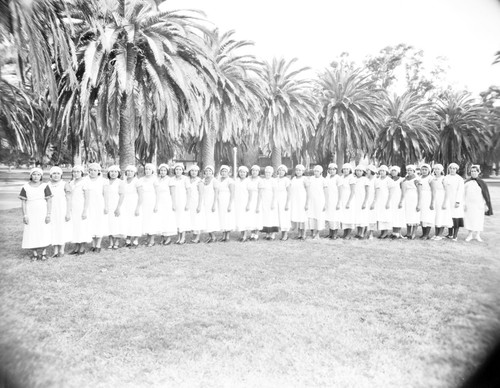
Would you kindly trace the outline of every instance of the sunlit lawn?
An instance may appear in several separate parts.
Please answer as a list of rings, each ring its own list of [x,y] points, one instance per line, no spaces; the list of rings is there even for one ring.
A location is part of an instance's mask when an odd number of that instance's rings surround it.
[[[20,210],[1,211],[0,340],[0,365],[11,380],[21,386],[102,387],[148,386],[259,387],[296,386],[379,387],[455,387],[475,368],[493,343],[494,335],[500,331],[500,261],[498,251],[500,240],[500,189],[491,186],[496,216],[488,218],[483,244],[464,242],[465,230],[460,233],[460,242],[382,241],[332,241],[228,243],[126,249],[32,263],[20,248],[22,228]]]

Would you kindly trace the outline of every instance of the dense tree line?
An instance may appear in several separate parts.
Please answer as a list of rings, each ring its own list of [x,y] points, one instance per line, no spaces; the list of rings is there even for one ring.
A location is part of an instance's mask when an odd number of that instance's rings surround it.
[[[283,156],[291,156],[298,161],[306,158],[322,164],[366,157],[397,165],[425,160],[448,164],[453,161],[464,165],[473,162],[488,166],[500,162],[500,88],[492,87],[476,99],[471,93],[439,84],[447,70],[445,62],[439,59],[433,68],[425,70],[423,52],[404,44],[384,49],[360,63],[354,63],[345,52],[327,68],[316,72],[298,65],[296,59],[276,59],[270,62],[262,61],[252,54],[252,42],[236,39],[233,30],[224,33],[209,27],[201,12],[165,10],[165,3],[142,0],[40,0],[32,2],[9,0],[1,4],[0,31],[2,77],[0,81],[0,157],[6,162],[13,154],[32,155],[37,162],[118,161],[121,166],[169,159],[189,150],[202,166],[231,161],[233,147],[238,147],[247,164],[254,162],[259,150],[271,158],[276,169]],[[7,78],[9,64],[16,76]]]

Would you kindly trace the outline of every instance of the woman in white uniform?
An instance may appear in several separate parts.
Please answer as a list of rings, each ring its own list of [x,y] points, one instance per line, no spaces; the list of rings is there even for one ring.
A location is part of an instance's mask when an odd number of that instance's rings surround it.
[[[92,237],[92,246],[90,250],[93,252],[99,253],[101,250],[102,237],[108,234],[107,226],[108,212],[108,181],[102,177],[102,170],[99,163],[89,163],[88,188],[89,194],[88,217],[89,226]]]
[[[122,194],[120,191],[120,187],[122,183],[121,176],[121,172],[119,166],[113,165],[108,168],[107,174],[108,180],[108,218],[107,216],[108,224],[109,245],[108,249],[119,249],[119,238],[123,235],[122,228],[122,219],[117,215],[116,210]]]
[[[43,171],[39,168],[33,168],[30,172],[30,180],[22,188],[19,197],[22,202],[22,210],[24,227],[23,232],[22,249],[32,249],[32,261],[39,259],[37,249],[41,249],[41,260],[46,260],[47,256],[46,247],[50,244],[51,236],[50,224],[51,220],[52,200],[52,194],[48,185],[42,182]]]
[[[308,212],[307,210],[309,228],[311,229],[311,235],[313,239],[319,239],[319,232],[325,228],[325,222],[326,206],[328,202],[328,189],[326,180],[322,175],[323,169],[321,165],[316,165],[313,169],[313,176],[309,178],[309,182],[307,186],[309,191],[308,196],[309,203],[308,204]]]
[[[204,170],[204,178],[203,197],[204,203],[203,207],[205,211],[205,231],[209,234],[209,238],[204,242],[209,243],[213,243],[217,241],[215,233],[220,230],[219,221],[218,207],[219,185],[219,181],[214,176],[214,166],[207,166]]]
[[[73,166],[73,179],[70,183],[71,195],[71,206],[72,214],[71,216],[73,229],[72,234],[72,241],[76,244],[73,250],[70,254],[76,254],[83,255],[85,252],[85,244],[92,241],[92,236],[88,219],[89,195],[88,179],[84,179],[84,170],[81,165]]]
[[[200,167],[196,165],[192,165],[188,170],[189,183],[191,196],[190,197],[189,213],[190,215],[190,225],[193,236],[191,243],[199,243],[201,231],[204,229],[204,213],[202,208],[203,200],[203,183],[199,176]]]
[[[444,184],[444,167],[440,164],[435,164],[433,167],[434,178],[431,182],[431,188],[433,192],[434,203],[432,205],[435,212],[435,236],[431,239],[439,241],[443,239],[442,235],[445,227],[450,228],[454,225],[451,216],[451,211]]]
[[[234,204],[234,180],[229,177],[229,166],[225,165],[221,165],[219,172],[219,199],[218,208],[220,221],[220,228],[223,234],[219,241],[224,242],[228,242],[230,233],[235,228],[235,214],[233,210]]]
[[[62,179],[63,170],[60,167],[54,166],[49,171],[50,180],[48,184],[52,194],[52,209],[50,226],[51,232],[51,241],[50,243],[54,249],[53,257],[60,257],[64,256],[65,250],[65,244],[71,240],[71,233],[72,229],[71,220],[71,190],[69,184]]]
[[[306,236],[308,199],[307,178],[304,176],[305,168],[302,164],[298,164],[295,168],[295,177],[291,178],[290,191],[290,216],[292,225],[292,229],[297,229],[298,233],[296,239],[305,240]]]
[[[459,167],[457,163],[451,163],[448,168],[448,174],[444,179],[444,183],[451,211],[453,227],[449,228],[449,232],[446,237],[453,241],[457,241],[459,228],[464,226],[463,216],[464,217],[463,205],[464,181],[462,177],[457,174]]]
[[[337,173],[338,167],[336,163],[330,163],[328,167],[328,175],[326,179],[327,188],[328,194],[328,202],[326,208],[326,220],[329,226],[329,233],[326,237],[334,240],[338,238],[338,231],[340,228],[340,209],[337,209],[337,205],[339,198],[339,183],[340,177]]]
[[[407,229],[407,238],[412,240],[416,238],[416,232],[418,225],[420,222],[420,212],[418,208],[418,197],[416,181],[416,169],[415,165],[406,165],[407,177],[401,182],[402,194],[400,203],[400,207],[404,206]]]
[[[353,170],[351,163],[345,163],[342,167],[342,177],[339,181],[339,202],[337,206],[341,213],[341,222],[344,233],[342,237],[344,239],[351,239],[351,233],[355,225],[355,207],[349,203],[354,195],[354,188],[356,181],[356,177],[352,174]]]
[[[284,241],[288,240],[288,233],[290,229],[291,225],[290,212],[290,187],[291,181],[286,175],[288,171],[287,167],[284,165],[280,165],[277,170],[277,177],[276,182],[277,186],[276,190],[277,200],[277,206],[279,222],[279,229],[282,235],[280,240]]]
[[[377,220],[378,228],[381,232],[379,238],[384,239],[389,237],[393,222],[393,213],[395,209],[393,207],[393,199],[396,183],[388,176],[389,172],[389,168],[385,165],[381,165],[378,170],[379,172],[379,177],[375,183],[375,189],[374,204]]]
[[[268,240],[275,240],[278,230],[279,220],[276,202],[277,196],[276,192],[277,190],[277,182],[272,176],[274,172],[274,168],[268,165],[265,169],[265,175],[259,184],[259,192],[257,209],[262,212],[262,223],[263,225],[262,232],[266,234],[265,239]]]
[[[176,163],[174,167],[174,176],[170,182],[170,188],[172,199],[172,209],[175,214],[176,222],[178,231],[178,235],[176,243],[181,245],[185,243],[186,230],[190,230],[189,208],[191,192],[188,178],[183,175],[184,167],[182,163]]]
[[[169,245],[172,241],[170,236],[173,236],[177,234],[177,227],[175,215],[172,209],[172,199],[170,191],[170,182],[172,178],[168,175],[169,171],[169,166],[166,164],[161,164],[158,169],[158,178],[155,183],[156,198],[156,202],[154,211],[156,214],[158,225],[158,233],[162,235],[161,245]]]
[[[351,196],[348,205],[353,206],[354,216],[354,224],[357,228],[357,232],[354,238],[363,239],[365,236],[366,230],[368,226],[368,209],[367,204],[369,193],[369,182],[365,175],[366,173],[366,167],[359,165],[355,169],[355,176],[356,178],[351,186]]]
[[[234,199],[235,221],[235,229],[240,232],[239,242],[243,242],[247,241],[248,237],[249,224],[248,223],[249,202],[248,177],[249,171],[246,166],[240,166],[238,169],[238,176],[235,181],[234,186]]]
[[[120,193],[119,202],[116,211],[117,216],[121,218],[123,230],[123,233],[126,237],[125,246],[131,248],[136,248],[139,244],[139,238],[142,234],[142,216],[141,212],[143,195],[142,194],[142,188],[140,182],[136,176],[137,172],[137,167],[130,165],[125,168],[125,180],[122,181],[120,188]]]
[[[392,223],[392,232],[391,239],[400,239],[404,238],[401,233],[401,229],[406,225],[404,206],[404,202],[402,198],[402,187],[401,185],[405,178],[400,177],[401,170],[399,166],[391,166],[389,170],[390,176],[394,183],[394,190],[391,202],[391,207],[393,216]]]
[[[417,184],[418,202],[418,209],[420,212],[420,221],[423,233],[420,239],[427,240],[431,239],[429,235],[432,227],[435,221],[435,212],[433,204],[434,203],[433,192],[431,185],[433,177],[430,173],[431,171],[430,165],[424,163],[421,167],[421,174],[416,183]]]
[[[156,166],[151,163],[147,163],[144,168],[145,175],[139,179],[139,184],[142,189],[142,233],[147,236],[146,245],[150,247],[155,246],[155,236],[159,231],[158,220],[157,215],[154,211],[156,203]]]
[[[470,172],[471,176],[464,184],[464,226],[469,232],[465,240],[466,242],[470,241],[475,237],[477,241],[481,242],[483,241],[480,236],[480,232],[483,231],[485,214],[489,216],[493,214],[490,196],[488,188],[485,182],[479,178],[480,169],[480,165],[472,165]]]
[[[258,232],[262,227],[262,214],[257,207],[258,199],[258,188],[261,180],[260,176],[260,167],[257,165],[252,165],[250,172],[250,176],[247,183],[248,191],[248,227],[251,231],[250,240],[258,240],[259,236]]]
[[[367,215],[368,220],[367,235],[368,240],[372,240],[374,232],[377,230],[377,215],[374,203],[375,191],[375,184],[377,180],[376,176],[377,172],[377,168],[373,165],[368,165],[366,168],[366,176],[368,183],[368,195],[366,203]]]

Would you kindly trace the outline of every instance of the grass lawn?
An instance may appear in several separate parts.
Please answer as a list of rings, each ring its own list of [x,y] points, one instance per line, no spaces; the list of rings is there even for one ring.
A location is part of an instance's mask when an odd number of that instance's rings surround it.
[[[21,249],[22,223],[20,209],[1,211],[0,240],[0,363],[4,375],[22,387],[133,387],[138,386],[227,387],[242,386],[265,387],[289,386],[384,387],[456,387],[480,363],[500,332],[500,261],[498,251],[500,243],[500,185],[490,186],[496,215],[487,218],[483,244],[463,242],[466,232],[462,229],[457,244],[450,241],[330,241],[226,243],[128,249],[32,263]]]

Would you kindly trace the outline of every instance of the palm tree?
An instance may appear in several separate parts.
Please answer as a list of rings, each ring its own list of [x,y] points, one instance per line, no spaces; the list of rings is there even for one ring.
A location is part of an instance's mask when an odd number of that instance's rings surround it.
[[[383,124],[384,113],[383,100],[384,92],[377,87],[371,75],[363,69],[344,65],[342,63],[338,66],[329,68],[319,77],[320,93],[320,114],[316,137],[316,145],[319,152],[325,154],[330,152],[334,154],[339,165],[343,164],[346,157],[349,158],[354,156],[359,152],[366,154],[372,152],[378,128]]]
[[[396,95],[388,99],[385,107],[386,119],[383,125],[378,132],[374,157],[385,164],[399,165],[399,166],[411,163],[415,163],[422,159],[432,159],[438,139],[438,130],[432,104],[423,100],[422,96],[415,92],[409,91],[400,96]]]
[[[225,154],[224,150],[235,145],[241,145],[241,138],[256,132],[258,123],[262,114],[262,102],[267,87],[262,78],[262,63],[251,54],[244,52],[253,45],[252,41],[236,40],[232,30],[220,35],[217,29],[205,35],[209,56],[215,64],[217,77],[215,86],[216,90],[211,96],[208,108],[205,112],[198,138],[201,142],[202,166],[215,164],[214,156],[216,141],[218,144],[219,154]],[[221,145],[226,142],[226,146]]]
[[[266,62],[264,79],[269,88],[265,101],[263,116],[259,126],[259,139],[261,149],[265,152],[271,153],[272,164],[275,169],[280,165],[283,151],[292,152],[303,147],[304,141],[310,137],[316,124],[316,110],[317,102],[314,95],[315,85],[313,81],[305,76],[305,72],[310,68],[293,69],[296,58],[289,61],[275,58],[272,63]]]
[[[439,146],[436,151],[435,158],[445,165],[454,162],[464,167],[467,162],[476,162],[487,149],[491,142],[490,134],[487,130],[487,122],[486,120],[487,112],[482,104],[475,100],[468,91],[455,93],[446,93],[437,103],[437,108],[436,112],[438,116],[440,130],[439,133]]]
[[[57,88],[56,75],[66,73],[71,81],[75,84],[76,80],[74,71],[75,59],[75,51],[71,39],[71,18],[68,18],[70,3],[58,0],[39,0],[35,1],[7,0],[0,3],[0,41],[3,39],[13,42],[16,50],[17,74],[21,84],[32,83],[34,91],[41,96],[48,90],[53,105],[57,104]]]
[[[210,83],[214,83],[215,75],[211,61],[207,58],[204,43],[200,37],[205,31],[196,15],[180,11],[159,11],[155,4],[147,0],[98,1],[89,3],[83,0],[78,0],[76,9],[81,11],[72,17],[80,20],[77,47],[79,58],[77,73],[80,78],[80,88],[66,87],[68,104],[62,117],[69,118],[76,103],[81,107],[76,120],[84,131],[91,123],[94,110],[97,124],[104,134],[104,142],[118,139],[120,165],[134,164],[136,153],[135,146],[136,138],[148,144],[159,139],[175,139],[189,131],[193,131],[200,126],[202,117],[211,95]]]

